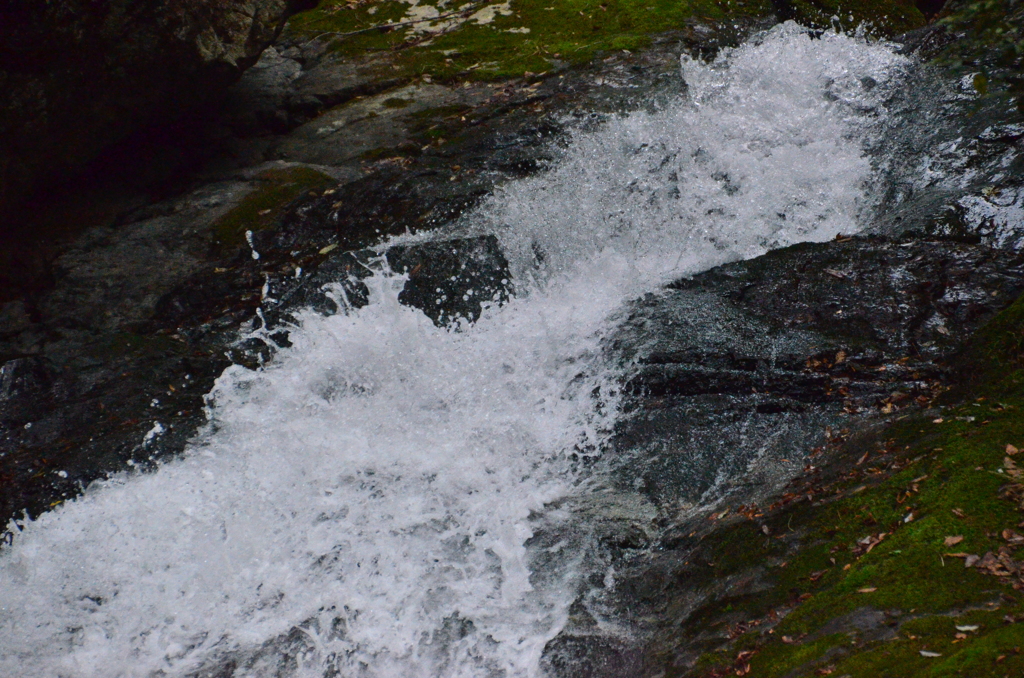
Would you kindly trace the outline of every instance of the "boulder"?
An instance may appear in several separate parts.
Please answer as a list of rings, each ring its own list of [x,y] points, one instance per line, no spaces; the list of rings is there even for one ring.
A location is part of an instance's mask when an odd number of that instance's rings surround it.
[[[5,213],[44,181],[68,178],[96,158],[99,153],[147,126],[172,121],[202,106],[234,81],[257,60],[261,52],[276,39],[290,14],[315,5],[317,0],[191,0],[140,2],[129,0],[0,0],[0,173],[0,213]]]

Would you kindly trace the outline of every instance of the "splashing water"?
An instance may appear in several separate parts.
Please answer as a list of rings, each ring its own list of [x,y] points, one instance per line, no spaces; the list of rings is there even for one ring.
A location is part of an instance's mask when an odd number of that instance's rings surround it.
[[[27,524],[0,557],[0,673],[6,676],[537,676],[544,645],[560,631],[579,586],[587,545],[560,501],[582,491],[586,455],[598,453],[615,420],[618,387],[625,370],[601,354],[601,341],[621,303],[669,278],[796,241],[825,239],[857,229],[871,167],[863,146],[884,113],[883,97],[909,63],[886,46],[830,33],[815,39],[786,24],[706,65],[684,59],[688,93],[660,112],[627,114],[573,140],[554,169],[541,176],[504,186],[467,220],[471,227],[496,233],[512,264],[518,296],[457,331],[437,328],[420,312],[397,303],[403,279],[381,273],[370,279],[370,305],[330,317],[302,313],[290,347],[259,372],[229,367],[211,393],[211,425],[185,456],[149,474],[119,476],[90,488],[84,496]],[[529,541],[540,525],[567,538],[539,555]]]

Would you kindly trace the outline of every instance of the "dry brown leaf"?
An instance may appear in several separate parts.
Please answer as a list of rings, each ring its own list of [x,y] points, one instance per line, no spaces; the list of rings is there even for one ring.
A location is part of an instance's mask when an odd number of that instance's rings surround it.
[[[1019,449],[1011,444],[1007,444],[1005,449],[1005,453],[1010,456],[1014,456],[1019,453]]]
[[[957,535],[953,536],[949,536],[945,537],[944,541],[944,545],[948,547],[958,544],[963,541],[964,537],[961,535]]]
[[[877,587],[865,587],[867,588],[862,588],[857,591],[859,593],[865,594],[870,593],[877,591]]]
[[[1012,545],[1017,545],[1024,544],[1024,536],[1011,529],[1004,529],[1001,534],[1006,541]]]

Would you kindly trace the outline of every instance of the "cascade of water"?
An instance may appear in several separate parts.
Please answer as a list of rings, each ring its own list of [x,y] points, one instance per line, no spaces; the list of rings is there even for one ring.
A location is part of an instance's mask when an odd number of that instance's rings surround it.
[[[503,187],[468,219],[471,227],[497,233],[513,267],[517,296],[458,330],[437,328],[419,312],[396,302],[402,279],[381,272],[370,279],[370,305],[330,317],[302,313],[290,347],[260,372],[229,367],[210,396],[211,425],[185,456],[151,473],[117,477],[91,487],[83,497],[20,527],[14,545],[0,554],[0,673],[9,676],[536,676],[543,648],[564,624],[588,543],[558,502],[582,490],[580,457],[597,453],[614,422],[623,366],[611,364],[599,351],[616,307],[669,278],[796,241],[825,239],[856,230],[871,169],[863,143],[881,117],[885,90],[910,63],[885,45],[828,33],[817,38],[786,24],[708,64],[683,61],[688,92],[662,111],[624,115],[574,139],[551,172]],[[540,554],[529,542],[540,524],[566,537]]]

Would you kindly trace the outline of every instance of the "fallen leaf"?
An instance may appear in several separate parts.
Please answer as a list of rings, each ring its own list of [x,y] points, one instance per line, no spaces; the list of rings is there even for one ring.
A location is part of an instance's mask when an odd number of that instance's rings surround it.
[[[932,423],[936,424],[940,424],[944,421],[942,417],[935,419]]]
[[[935,658],[943,656],[939,653],[934,652],[925,650],[921,650],[919,654],[923,657]]]
[[[961,535],[954,536],[949,536],[945,537],[944,541],[944,545],[948,547],[958,544],[963,541],[964,537]]]
[[[1019,453],[1019,449],[1011,444],[1007,444],[1005,449],[1005,453],[1010,456],[1013,456]]]
[[[979,627],[978,625],[956,625],[955,627],[958,631],[965,632],[974,632],[978,631]]]
[[[965,568],[969,568],[974,566],[980,559],[980,557],[972,554],[967,556],[965,562]]]
[[[323,255],[329,253],[334,250],[338,247],[337,243],[323,247],[319,250],[319,254]]]
[[[953,511],[952,512],[956,517],[961,518],[965,518],[966,516],[965,512],[961,509],[959,508],[955,508],[951,510]]]
[[[784,635],[781,639],[784,644],[793,644],[794,642],[793,638],[789,636]]]
[[[1017,545],[1024,544],[1024,536],[1023,536],[1011,529],[1004,529],[1001,534],[1001,535],[1006,541],[1012,545]]]
[[[868,587],[866,588],[858,589],[857,593],[868,594],[866,593],[871,593],[877,591],[877,587]]]

